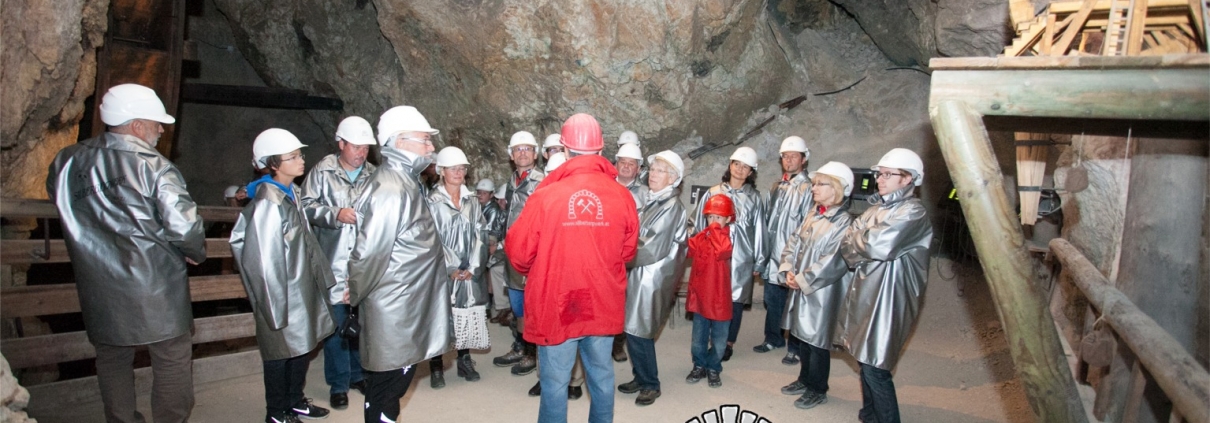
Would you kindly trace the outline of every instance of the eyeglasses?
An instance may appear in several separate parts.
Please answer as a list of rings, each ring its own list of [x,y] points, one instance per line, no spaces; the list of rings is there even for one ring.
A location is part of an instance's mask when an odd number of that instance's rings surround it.
[[[561,147],[551,147],[546,149],[547,154],[552,154],[556,153],[563,152],[563,148]]]
[[[832,187],[832,184],[824,182],[816,182],[811,184],[814,187],[822,187],[820,188],[827,187]]]
[[[428,139],[424,139],[409,137],[403,137],[400,139],[402,139],[415,142],[424,144],[429,146],[433,146],[433,145],[432,141]]]
[[[875,174],[875,179],[888,179],[893,176],[897,176],[901,177],[908,176],[904,173],[890,172],[880,172]]]
[[[532,147],[513,147],[512,152],[532,153],[536,150]]]
[[[468,166],[462,165],[458,166],[448,167],[444,168],[448,171],[456,173],[466,173],[468,170]]]
[[[280,162],[286,162],[296,160],[305,160],[304,154],[301,153],[297,155],[292,157],[287,158],[283,157]]]
[[[665,174],[672,174],[672,172],[667,170],[656,168],[651,168],[650,170],[649,168],[649,173],[656,174],[654,173]]]

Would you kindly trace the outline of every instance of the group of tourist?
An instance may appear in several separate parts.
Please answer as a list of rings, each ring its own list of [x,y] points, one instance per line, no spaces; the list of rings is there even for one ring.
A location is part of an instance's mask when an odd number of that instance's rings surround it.
[[[469,190],[470,160],[457,146],[434,153],[437,131],[414,106],[397,106],[380,115],[376,133],[366,119],[354,116],[341,121],[334,136],[337,150],[306,172],[301,140],[288,131],[270,127],[253,141],[253,164],[262,176],[243,187],[228,188],[231,204],[246,202],[229,239],[252,308],[264,373],[266,423],[325,417],[331,412],[302,395],[311,353],[322,346],[331,408],[346,409],[351,388],[363,392],[365,422],[395,422],[418,364],[428,361],[431,388],[445,387],[443,354],[456,349],[455,374],[471,382],[481,379],[469,350],[486,349],[488,316],[512,328],[511,348],[492,362],[516,375],[540,373],[529,395],[540,396],[539,422],[566,422],[568,399],[579,398],[586,384],[591,398],[589,422],[613,421],[615,388],[645,407],[662,395],[654,345],[674,306],[688,259],[692,259],[686,309],[694,313],[688,382],[721,387],[722,363],[731,358],[745,306],[752,302],[756,277],[763,281],[766,318],[757,354],[788,347],[782,363],[801,366],[795,381],[780,389],[805,410],[827,402],[830,351],[847,350],[860,364],[863,404],[858,419],[867,422],[899,422],[892,372],[918,314],[926,284],[931,227],[914,190],[923,180],[923,162],[910,150],[893,148],[873,168],[878,189],[869,208],[857,218],[848,212],[855,176],[847,165],[833,161],[806,173],[810,151],[802,137],[786,137],[780,148],[781,177],[766,196],[755,187],[759,155],[748,146],[736,149],[719,184],[704,192],[691,214],[679,200],[686,165],[670,150],[644,157],[636,133],[624,131],[613,162],[603,157],[604,141],[599,122],[589,114],[574,114],[540,146],[529,131],[513,134],[506,149],[515,170],[503,185],[482,178]],[[206,260],[202,223],[178,169],[154,149],[164,124],[175,123],[151,89],[127,83],[109,89],[99,109],[109,132],[63,149],[52,164],[46,188],[58,207],[76,275],[87,332],[97,351],[98,378],[108,421],[140,421],[134,406],[133,355],[135,346],[148,345],[154,370],[153,405],[154,421],[186,421],[192,407],[190,309],[186,265]],[[630,358],[633,378],[615,386],[613,364]],[[427,184],[421,174],[435,164],[437,183]],[[377,167],[366,161],[374,145],[382,159]]]

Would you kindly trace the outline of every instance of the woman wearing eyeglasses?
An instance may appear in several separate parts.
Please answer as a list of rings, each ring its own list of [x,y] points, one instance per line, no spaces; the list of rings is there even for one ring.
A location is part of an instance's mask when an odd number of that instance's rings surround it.
[[[463,151],[456,147],[445,147],[437,154],[436,167],[440,180],[435,188],[431,190],[428,199],[445,257],[446,272],[452,284],[452,306],[456,309],[473,309],[483,314],[471,320],[477,328],[468,333],[455,333],[457,345],[468,345],[470,333],[486,334],[486,315],[484,307],[488,298],[486,285],[475,282],[473,273],[479,268],[480,257],[479,253],[482,243],[478,229],[483,218],[482,209],[473,191],[464,186],[470,163]],[[469,348],[459,348],[457,352],[456,367],[458,376],[472,382],[480,379],[469,353]],[[442,355],[437,355],[430,360],[430,386],[436,390],[445,386]]]
[[[897,400],[891,374],[918,316],[923,301],[928,274],[929,248],[932,236],[932,228],[922,203],[914,194],[915,187],[922,184],[923,164],[919,156],[907,149],[897,148],[885,154],[873,169],[876,173],[878,193],[870,198],[872,206],[853,222],[846,234],[841,247],[842,256],[854,272],[852,284],[848,291],[839,321],[837,342],[860,363],[863,403],[858,418],[864,422],[895,423],[900,422]]]

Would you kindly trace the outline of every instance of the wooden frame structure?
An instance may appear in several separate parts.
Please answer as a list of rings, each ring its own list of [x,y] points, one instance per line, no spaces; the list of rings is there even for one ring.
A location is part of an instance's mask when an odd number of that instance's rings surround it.
[[[1022,12],[1014,9],[1014,18],[1018,35],[1003,52],[1003,56],[1060,56],[1101,55],[1105,56],[1178,54],[1205,51],[1207,43],[1207,3],[1203,0],[1083,0],[1051,3],[1041,14],[1026,21],[1016,16]]]
[[[1087,418],[1078,396],[1042,289],[1032,280],[1031,262],[1020,225],[1003,190],[987,188],[1003,186],[1003,174],[995,159],[984,121],[985,116],[1085,119],[1107,119],[1210,122],[1210,87],[1206,76],[1210,66],[1210,54],[1121,57],[1022,57],[933,59],[929,113],[995,301],[1015,365],[1039,421],[1085,422]],[[1170,383],[1162,386],[1188,421],[1209,421],[1205,396],[1193,399]],[[1190,374],[1202,387],[1210,383],[1210,376]],[[1155,363],[1144,360],[1143,364],[1156,375]],[[1151,349],[1133,351],[1138,356],[1153,354]],[[1135,340],[1127,340],[1128,346],[1143,345]],[[1120,332],[1119,337],[1132,337],[1132,332]]]

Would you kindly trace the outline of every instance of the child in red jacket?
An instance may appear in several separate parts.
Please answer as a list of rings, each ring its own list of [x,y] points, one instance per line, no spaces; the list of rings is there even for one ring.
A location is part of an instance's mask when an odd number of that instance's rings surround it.
[[[732,314],[730,267],[732,248],[729,225],[735,215],[731,199],[725,195],[715,195],[708,199],[703,210],[706,222],[694,222],[707,227],[688,240],[688,256],[693,260],[688,291],[687,310],[694,313],[691,351],[694,367],[685,380],[689,383],[696,383],[706,376],[710,388],[721,387],[721,359],[726,347],[727,336]]]

